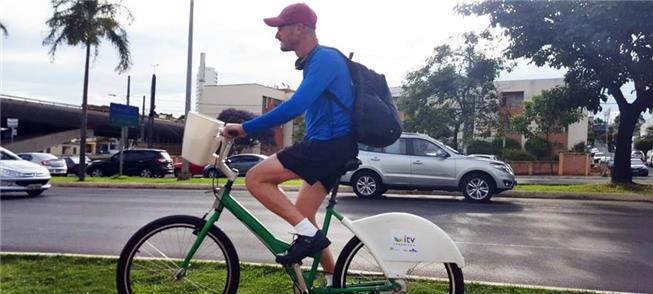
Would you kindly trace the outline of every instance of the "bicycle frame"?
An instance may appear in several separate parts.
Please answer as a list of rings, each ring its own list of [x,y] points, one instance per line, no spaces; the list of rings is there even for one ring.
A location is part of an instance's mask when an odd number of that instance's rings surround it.
[[[184,260],[181,266],[184,271],[188,269],[191,259],[205,238],[209,230],[219,218],[222,212],[225,208],[229,211],[238,219],[255,235],[272,254],[276,255],[284,253],[291,245],[276,238],[268,229],[239,202],[230,195],[231,189],[234,181],[229,179],[222,192],[218,197],[214,206],[214,210],[198,234],[194,243]],[[349,293],[371,291],[389,291],[401,286],[392,280],[387,280],[358,285],[356,287],[342,288],[313,287],[317,274],[317,269],[321,259],[321,253],[313,255],[313,261],[309,272],[302,277],[311,293]],[[334,210],[335,203],[330,203],[327,208],[322,230],[327,235],[332,216],[342,222],[346,218]],[[297,278],[291,267],[285,267],[286,271],[295,282]]]
[[[237,174],[226,165],[223,159],[227,157],[233,141],[224,139],[221,135],[222,129],[217,136],[219,140],[219,154],[213,154],[216,166],[225,174],[228,180],[222,190],[214,190],[216,199],[213,205],[213,211],[198,234],[196,239],[183,261],[178,275],[183,275],[187,270],[194,255],[208,233],[209,229],[218,221],[225,208],[229,211],[247,227],[263,244],[272,254],[277,255],[284,253],[291,245],[276,238],[268,229],[239,202],[230,195]],[[380,291],[389,291],[395,289],[399,289],[401,285],[392,280],[387,279],[382,281],[365,283],[354,287],[344,288],[313,287],[317,273],[317,269],[321,259],[321,252],[312,256],[313,262],[308,273],[302,273],[303,277],[297,277],[292,267],[286,265],[284,268],[295,284],[302,279],[310,293],[326,294],[331,293],[346,293]],[[349,223],[348,219],[335,211],[335,195],[331,196],[322,228],[323,233],[327,236],[330,222],[333,216],[341,222],[345,221]],[[205,220],[208,213],[204,216]]]

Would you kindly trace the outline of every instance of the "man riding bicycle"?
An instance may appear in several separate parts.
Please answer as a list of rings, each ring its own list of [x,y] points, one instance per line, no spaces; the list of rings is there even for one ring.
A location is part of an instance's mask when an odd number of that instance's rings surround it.
[[[331,243],[317,227],[315,216],[322,202],[342,172],[346,163],[357,156],[358,148],[352,133],[351,117],[326,93],[330,93],[351,110],[354,95],[347,63],[337,51],[320,46],[315,32],[317,17],[313,10],[303,3],[289,5],[276,17],[263,19],[266,24],[277,29],[276,37],[280,42],[280,48],[282,52],[294,51],[298,58],[295,65],[298,70],[303,70],[303,80],[295,93],[291,98],[264,115],[240,124],[226,124],[223,135],[229,138],[248,136],[281,125],[304,113],[306,134],[303,141],[286,148],[263,161],[247,172],[246,185],[251,194],[267,208],[294,226],[297,232],[297,237],[286,253],[277,257],[276,261],[282,264],[298,263],[304,258],[322,250],[322,266],[325,272],[333,274],[334,266],[333,258],[327,247]],[[295,205],[291,203],[278,185],[292,179],[303,179]]]

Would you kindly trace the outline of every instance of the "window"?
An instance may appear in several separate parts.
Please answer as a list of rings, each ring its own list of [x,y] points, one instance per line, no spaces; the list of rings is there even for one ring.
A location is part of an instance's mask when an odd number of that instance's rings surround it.
[[[400,139],[391,145],[384,148],[384,153],[395,154],[407,154],[406,141],[405,139]]]
[[[7,153],[3,151],[1,151],[1,160],[16,160],[20,159],[16,157],[9,153]]]
[[[20,154],[22,155],[17,155],[21,158],[25,160],[30,161],[32,160],[32,156],[30,155],[24,154]]]
[[[380,153],[383,152],[383,148],[381,147],[374,147],[362,144],[359,143],[358,146],[359,146],[359,150],[363,151],[372,152],[376,152]]]
[[[429,156],[434,157],[444,153],[444,150],[443,150],[438,146],[428,141],[420,139],[415,139],[417,140],[413,140],[414,153],[418,156]]]
[[[524,92],[502,92],[501,95],[502,95],[501,106],[503,106],[511,108],[521,107],[523,106],[524,96]]]

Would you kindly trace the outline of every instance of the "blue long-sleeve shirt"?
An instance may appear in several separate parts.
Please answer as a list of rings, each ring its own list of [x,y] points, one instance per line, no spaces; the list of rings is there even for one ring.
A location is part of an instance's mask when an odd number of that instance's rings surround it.
[[[249,134],[255,134],[283,124],[305,113],[305,125],[306,133],[304,140],[308,141],[317,140],[327,140],[344,136],[351,132],[351,116],[324,93],[326,89],[336,96],[348,109],[352,109],[353,101],[353,92],[350,74],[346,62],[340,53],[328,48],[318,47],[304,67],[302,82],[293,96],[269,112],[242,124],[244,129]]]

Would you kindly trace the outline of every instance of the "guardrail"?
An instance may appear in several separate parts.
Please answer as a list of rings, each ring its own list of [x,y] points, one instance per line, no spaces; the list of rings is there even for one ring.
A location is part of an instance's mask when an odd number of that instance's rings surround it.
[[[64,107],[77,109],[81,109],[81,106],[63,103],[57,102],[48,101],[31,98],[22,97],[11,95],[4,94],[0,94],[0,98],[3,99],[7,99],[26,102],[43,104],[46,105]]]

